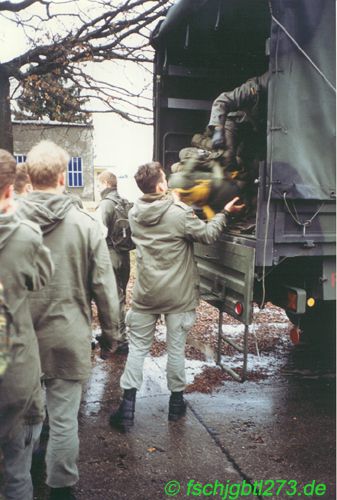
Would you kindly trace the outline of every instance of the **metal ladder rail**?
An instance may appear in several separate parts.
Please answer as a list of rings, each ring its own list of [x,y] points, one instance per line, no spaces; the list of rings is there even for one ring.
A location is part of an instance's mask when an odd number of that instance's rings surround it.
[[[226,337],[222,332],[223,320],[223,311],[220,307],[219,311],[218,334],[217,355],[216,364],[219,366],[234,379],[240,382],[244,382],[247,377],[247,371],[248,349],[248,343],[249,325],[245,325],[244,336],[244,346],[242,347],[238,345],[234,342]],[[226,342],[239,352],[243,354],[243,366],[242,377],[234,370],[226,365],[221,363],[221,349],[222,341]]]

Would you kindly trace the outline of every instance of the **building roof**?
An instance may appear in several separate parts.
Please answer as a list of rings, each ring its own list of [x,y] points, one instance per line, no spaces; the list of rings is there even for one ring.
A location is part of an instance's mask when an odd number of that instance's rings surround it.
[[[49,126],[54,127],[59,126],[76,127],[89,128],[93,128],[93,124],[78,123],[62,122],[55,121],[49,120],[12,120],[12,124],[27,125]]]

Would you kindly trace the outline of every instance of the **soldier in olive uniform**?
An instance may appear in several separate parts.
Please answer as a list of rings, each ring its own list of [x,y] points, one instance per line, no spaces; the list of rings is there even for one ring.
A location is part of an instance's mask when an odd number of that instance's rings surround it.
[[[41,371],[38,345],[29,308],[28,298],[30,291],[38,290],[48,283],[52,276],[53,268],[49,250],[43,244],[40,228],[31,222],[21,220],[14,214],[13,185],[16,167],[15,159],[6,151],[0,149],[0,281],[4,290],[4,298],[11,317],[9,334],[10,344],[9,358],[5,372],[1,374],[0,387],[0,442],[3,458],[3,468],[5,483],[3,492],[6,499],[17,500],[33,500],[33,488],[30,473],[33,448],[39,437],[44,416],[44,411],[40,378]]]
[[[114,231],[114,227],[117,217],[115,207],[121,202],[128,202],[121,198],[117,190],[117,178],[111,171],[105,170],[98,176],[98,180],[100,189],[101,201],[98,208],[98,214],[107,230],[107,235],[106,240],[109,250],[110,257],[116,279],[119,297],[120,307],[120,336],[119,343],[116,354],[127,354],[128,350],[128,344],[126,332],[125,317],[126,290],[130,275],[130,255],[128,250],[122,251],[115,247],[113,237]]]
[[[210,119],[208,127],[213,132],[213,136],[212,140],[214,149],[225,147],[236,149],[232,146],[233,136],[235,133],[235,127],[233,127],[233,121],[247,120],[254,124],[255,128],[259,126],[258,122],[261,117],[265,127],[266,116],[264,112],[268,86],[269,77],[269,73],[267,72],[260,76],[251,78],[245,83],[231,91],[222,93],[213,102]],[[241,115],[239,116],[235,115],[227,122],[228,115],[232,112],[240,111],[246,112],[245,116]]]
[[[132,306],[127,315],[127,323],[130,329],[129,353],[124,372],[121,378],[121,386],[124,390],[123,399],[119,408],[110,418],[110,425],[127,432],[133,424],[136,392],[142,385],[144,359],[151,347],[157,321],[161,314],[165,315],[168,351],[167,372],[168,387],[171,392],[169,404],[169,421],[176,421],[186,413],[186,404],[183,398],[183,392],[185,388],[185,344],[187,334],[195,322],[195,310],[199,300],[199,290],[198,275],[193,253],[193,242],[197,241],[210,244],[217,240],[226,224],[225,213],[217,213],[210,222],[206,223],[198,219],[191,208],[167,193],[167,183],[164,171],[158,161],[140,166],[135,176],[138,187],[144,194],[134,205],[129,214],[132,237],[136,245],[137,267],[137,276],[132,299]],[[234,205],[238,197],[226,205],[225,209],[229,212],[239,211],[243,207]]]
[[[27,169],[34,191],[25,198],[21,198],[18,209],[20,215],[40,225],[44,236],[44,243],[50,250],[55,266],[55,273],[49,285],[41,292],[32,292],[30,299],[30,307],[38,339],[46,394],[46,402],[49,419],[50,432],[46,455],[47,483],[51,489],[50,499],[74,499],[72,487],[78,480],[77,460],[79,448],[77,419],[83,383],[89,377],[91,368],[91,299],[95,300],[102,329],[101,344],[107,352],[118,335],[119,305],[116,283],[107,248],[98,221],[74,205],[70,197],[63,194],[66,168],[70,157],[65,151],[50,141],[42,141],[29,152],[27,158]]]

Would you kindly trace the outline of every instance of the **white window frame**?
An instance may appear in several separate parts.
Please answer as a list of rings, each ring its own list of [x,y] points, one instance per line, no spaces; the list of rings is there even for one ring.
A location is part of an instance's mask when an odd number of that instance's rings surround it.
[[[23,154],[15,154],[13,155],[15,159],[17,164],[24,163],[26,162],[27,155]]]
[[[84,186],[83,169],[83,164],[82,157],[72,157],[69,162],[67,170],[67,186],[71,188],[80,188]]]

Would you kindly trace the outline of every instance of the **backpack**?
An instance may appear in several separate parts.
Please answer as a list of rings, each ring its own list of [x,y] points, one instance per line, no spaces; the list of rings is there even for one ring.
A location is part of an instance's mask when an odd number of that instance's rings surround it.
[[[0,280],[0,383],[3,378],[11,360],[11,347],[10,334],[11,316],[7,305],[5,301],[4,294],[4,289],[2,284]]]
[[[131,203],[125,199],[120,198],[115,201],[111,200],[114,204],[114,222],[113,226],[109,230],[109,238],[112,245],[115,250],[120,252],[124,252],[129,251],[135,248],[134,244],[131,237],[131,231],[128,219],[128,214],[134,203]]]

